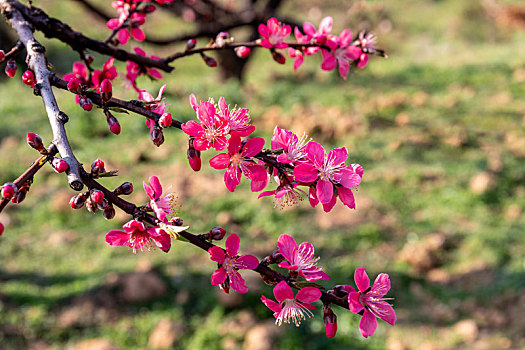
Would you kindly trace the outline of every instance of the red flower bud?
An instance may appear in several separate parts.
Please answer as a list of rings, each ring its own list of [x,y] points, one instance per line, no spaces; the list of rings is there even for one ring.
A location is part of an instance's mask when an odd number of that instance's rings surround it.
[[[71,197],[70,201],[69,203],[72,209],[79,209],[83,207],[86,201],[87,195],[86,193],[81,193],[81,194]]]
[[[333,312],[330,306],[326,306],[328,307],[323,307],[324,317],[323,315],[323,320],[327,337],[331,338],[335,336],[337,331],[337,318],[335,314]]]
[[[265,259],[268,264],[277,264],[285,260],[284,259],[284,258],[278,249],[276,250],[275,250],[268,256]]]
[[[10,77],[11,79],[16,74],[17,68],[16,62],[13,60],[9,60],[7,63],[5,70],[6,75]]]
[[[226,233],[226,231],[221,227],[214,227],[208,232],[210,241],[211,240],[222,240],[224,237]]]
[[[12,203],[18,204],[22,202],[26,197],[26,195],[28,191],[28,187],[22,187],[13,197],[11,200]]]
[[[163,133],[161,129],[157,127],[154,128],[150,130],[150,138],[154,144],[155,145],[158,147],[160,147],[164,142],[164,137]]]
[[[187,40],[186,51],[192,50],[195,47],[197,42],[195,38],[194,38]]]
[[[0,50],[0,62],[4,60],[5,56],[5,52],[2,50]]]
[[[74,77],[69,80],[68,85],[67,85],[69,90],[73,92],[80,92],[81,90],[81,80],[76,77]]]
[[[114,206],[111,206],[106,209],[104,209],[103,214],[103,215],[106,220],[110,220],[114,218],[116,213],[114,208],[112,207]]]
[[[285,64],[286,60],[285,56],[281,54],[282,53],[276,51],[272,51],[272,56],[275,61],[280,64]]]
[[[98,175],[98,174],[106,172],[104,167],[104,163],[102,160],[98,159],[94,161],[93,161],[91,165],[91,173],[94,175]]]
[[[102,100],[105,102],[107,102],[111,99],[112,95],[112,84],[110,80],[106,79],[104,79],[101,84],[100,87]]]
[[[115,134],[115,135],[119,135],[121,131],[121,128],[119,123],[116,117],[114,117],[111,113],[107,112],[106,114],[107,120],[107,124],[111,132]]]
[[[128,195],[132,193],[133,191],[133,187],[132,183],[128,182],[125,182],[122,184],[113,191],[115,195]]]
[[[187,152],[187,156],[190,166],[195,172],[200,171],[201,167],[201,164],[200,151],[199,151],[192,147],[194,146],[190,146]]]
[[[12,182],[8,182],[3,185],[1,190],[0,193],[2,197],[8,200],[12,198],[18,191],[18,190],[17,186],[13,183]]]
[[[251,49],[245,46],[241,46],[236,48],[235,47],[235,52],[238,57],[243,58],[247,58],[251,53]]]
[[[201,56],[204,61],[208,67],[216,67],[217,65],[217,61],[213,58],[205,55],[201,53]]]
[[[28,133],[27,134],[26,139],[29,146],[39,151],[42,151],[44,148],[43,142],[40,136],[34,133],[30,132]]]
[[[99,204],[104,200],[104,194],[102,191],[98,190],[92,190],[90,194],[91,199],[94,203]]]
[[[105,198],[99,203],[97,203],[98,208],[102,210],[105,210],[110,208],[111,207],[111,203],[106,199]]]
[[[94,59],[93,55],[89,54],[87,54],[84,56],[87,63],[88,64],[89,64],[93,63]]]
[[[1,222],[0,224],[0,236],[3,234],[4,230],[4,226]],[[3,54],[3,50],[2,52],[0,54]]]
[[[26,85],[31,86],[29,87],[34,88],[35,84],[35,78],[34,74],[31,70],[27,70],[23,73],[22,78],[22,82]]]
[[[179,217],[175,217],[170,220],[170,224],[174,225],[175,226],[182,226],[183,224],[183,219]]]
[[[157,8],[153,5],[150,4],[145,6],[144,5],[143,12],[147,14],[148,13],[153,13],[156,9]]]
[[[66,161],[62,159],[58,158],[54,158],[51,163],[54,169],[57,173],[61,173],[67,170],[69,167]]]
[[[80,96],[79,99],[79,103],[82,108],[86,111],[91,111],[93,107],[93,103],[92,102],[88,97],[84,96]]]
[[[162,114],[162,115],[159,119],[159,123],[163,128],[167,128],[171,126],[172,121],[172,117],[170,113],[168,113],[170,112]]]
[[[94,203],[93,202],[89,196],[86,201],[86,209],[90,212],[95,213],[98,209],[97,205]]]

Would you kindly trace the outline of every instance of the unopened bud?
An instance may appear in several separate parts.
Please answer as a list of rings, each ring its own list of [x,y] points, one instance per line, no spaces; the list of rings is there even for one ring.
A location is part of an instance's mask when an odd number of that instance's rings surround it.
[[[128,182],[125,182],[122,184],[113,191],[115,195],[128,195],[132,193],[133,191],[133,187],[132,183]]]
[[[23,73],[22,78],[22,82],[26,85],[31,86],[29,87],[34,88],[35,84],[35,78],[34,74],[31,70],[27,70]]]
[[[108,208],[104,209],[103,214],[103,215],[106,220],[110,220],[114,218],[115,216],[115,210],[111,204]]]
[[[104,194],[102,191],[98,190],[92,190],[90,194],[91,200],[95,203],[97,204],[101,204],[104,199]]]
[[[105,210],[111,207],[111,203],[105,198],[100,202],[102,203],[97,203],[98,208],[102,210]]]
[[[28,189],[26,188],[22,188],[12,197],[11,202],[17,204],[21,203],[26,197],[26,196]]]
[[[224,237],[226,233],[226,231],[221,227],[214,227],[208,232],[209,238],[209,240],[222,240]]]
[[[93,202],[89,196],[86,201],[86,209],[90,212],[95,213],[98,209],[97,205],[94,203]]]
[[[17,186],[13,183],[12,182],[8,182],[3,185],[1,190],[0,193],[2,196],[4,198],[8,200],[12,198],[18,190]]]
[[[172,224],[174,226],[182,226],[183,224],[183,219],[179,217],[175,217],[170,220],[170,224]]]
[[[194,38],[187,40],[186,51],[192,50],[195,47],[197,42],[195,38]]]
[[[330,289],[330,293],[338,297],[346,297],[349,293],[351,291],[350,286],[346,285],[335,285],[331,291]]]
[[[215,47],[224,47],[227,42],[231,40],[229,40],[230,37],[228,32],[221,32],[216,36],[215,41]]]
[[[81,194],[71,197],[70,201],[69,203],[72,209],[79,209],[83,207],[86,202],[87,194],[85,193],[81,193]]]
[[[274,60],[275,61],[280,64],[285,64],[286,60],[285,56],[281,54],[282,53],[276,51],[272,51],[272,56]]]
[[[93,107],[93,105],[92,100],[85,96],[80,96],[79,99],[79,103],[82,108],[86,111],[91,111]]]
[[[91,163],[91,171],[92,175],[97,175],[101,173],[106,173],[104,165],[105,166],[103,161],[99,159],[96,160]]]
[[[245,46],[241,46],[236,48],[235,47],[235,52],[238,57],[243,58],[247,58],[251,53],[251,49]]]
[[[0,62],[4,60],[5,56],[5,52],[2,50],[0,50]]]
[[[160,147],[164,142],[164,137],[163,133],[161,129],[157,127],[155,127],[151,129],[150,134],[150,138],[154,144],[155,145],[158,147]]]
[[[121,131],[121,127],[116,117],[114,117],[108,110],[106,113],[107,120],[107,124],[111,132],[115,134],[115,135],[119,135]]]
[[[217,62],[214,58],[207,56],[206,55],[201,53],[201,56],[205,63],[208,67],[217,67]]]
[[[265,259],[268,264],[277,264],[285,260],[284,259],[284,258],[278,249],[276,250],[275,250]]]
[[[81,80],[76,77],[74,77],[69,80],[67,85],[69,90],[73,92],[80,92],[81,90]]]
[[[15,76],[17,70],[17,66],[15,61],[13,60],[9,60],[7,63],[5,70],[6,75],[12,78]]]
[[[335,314],[332,310],[330,306],[323,306],[323,311],[324,313],[323,320],[327,337],[331,338],[335,336],[337,331],[337,318]]]
[[[26,139],[29,146],[39,151],[43,150],[44,148],[43,142],[40,136],[34,133],[30,132],[28,133],[27,134]]]
[[[58,158],[54,158],[51,163],[54,169],[57,173],[61,173],[67,170],[69,167],[66,161],[62,159]]]
[[[200,151],[196,150],[191,144],[187,151],[187,156],[190,166],[195,172],[200,171],[201,167],[201,164]]]
[[[167,128],[171,126],[172,121],[172,117],[170,113],[169,112],[162,114],[162,115],[159,119],[159,125],[164,128]]]
[[[147,14],[148,13],[153,13],[156,9],[157,8],[153,5],[150,4],[145,6],[144,5],[143,12]]]
[[[0,225],[0,237],[4,232],[5,227],[4,226],[1,222]],[[2,52],[3,54],[3,51]]]
[[[89,54],[86,54],[84,57],[86,61],[86,63],[90,65],[92,62],[93,64],[94,59],[93,55]]]
[[[110,80],[108,79],[104,79],[101,84],[100,87],[101,95],[102,99],[104,102],[108,102],[111,99],[112,95],[112,84]]]

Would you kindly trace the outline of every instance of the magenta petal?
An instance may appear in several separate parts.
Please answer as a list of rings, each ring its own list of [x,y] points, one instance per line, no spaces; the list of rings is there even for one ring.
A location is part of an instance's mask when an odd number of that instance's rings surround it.
[[[346,79],[350,70],[350,65],[348,61],[344,59],[340,59],[339,61],[338,59],[339,65],[339,72],[340,76],[344,79]]]
[[[296,180],[303,183],[310,183],[314,182],[317,178],[318,176],[318,172],[314,165],[307,163],[302,163],[297,165],[294,169],[293,173]]]
[[[358,287],[359,291],[363,292],[367,290],[370,286],[370,281],[368,276],[365,270],[365,268],[357,268],[355,271],[354,275],[354,279],[357,287]]]
[[[330,202],[332,200],[333,194],[333,185],[330,181],[326,180],[319,180],[317,183],[317,196],[319,200],[322,204],[326,204]]]
[[[324,58],[321,65],[321,69],[324,70],[328,71],[332,70],[337,66],[337,62],[336,57],[329,53],[322,56],[324,57]],[[324,50],[323,50],[323,52],[328,52]]]
[[[360,69],[364,68],[367,64],[369,59],[369,57],[368,55],[363,53],[362,55],[361,53],[360,59],[357,65],[358,68]]]
[[[316,30],[314,26],[310,23],[309,22],[305,22],[303,25],[303,30],[305,33],[306,34],[310,36],[314,36],[316,34]]]
[[[146,193],[151,200],[155,200],[155,194],[153,189],[143,181],[143,187]]]
[[[371,290],[374,294],[374,295],[378,297],[382,297],[387,294],[388,291],[390,290],[391,286],[390,280],[388,274],[382,273],[377,276],[376,280],[375,280]]]
[[[161,231],[165,233],[157,236],[151,236],[152,238],[160,249],[166,252],[170,250],[171,244],[171,237],[166,233],[162,230]]]
[[[371,306],[380,318],[390,324],[393,325],[395,324],[397,318],[394,310],[391,305],[386,302],[382,300],[374,302]]]
[[[204,124],[207,125],[211,125],[213,122],[215,117],[216,111],[215,106],[211,103],[207,101],[203,101],[200,106],[197,112],[197,116],[200,121]]]
[[[281,312],[281,308],[280,304],[270,299],[265,297],[266,296],[261,296],[261,300],[268,308],[277,313]]]
[[[333,165],[338,165],[342,163],[345,163],[348,158],[348,151],[346,147],[341,147],[339,148],[335,148],[330,151],[328,155],[328,159],[331,160]]]
[[[339,197],[342,203],[346,206],[351,209],[355,209],[355,199],[352,190],[343,187],[339,187],[337,188]]]
[[[240,273],[234,270],[232,270],[228,272],[228,274],[230,285],[233,289],[240,293],[246,293],[248,290],[247,285],[246,287],[245,281],[240,274]]]
[[[318,288],[312,287],[306,287],[299,290],[295,298],[301,302],[310,303],[319,300],[322,294],[320,290]]]
[[[377,327],[377,320],[375,315],[371,312],[369,310],[365,309],[364,313],[361,319],[359,327],[362,336],[366,338],[373,335]]]
[[[225,258],[225,253],[223,249],[217,246],[214,246],[208,249],[208,253],[210,254],[210,258],[211,260],[222,264],[224,262]]]
[[[241,177],[241,173],[239,169],[236,167],[229,167],[225,173],[224,178],[225,183],[228,190],[232,192],[234,191],[236,187],[240,182]]]
[[[112,246],[124,246],[128,244],[126,244],[129,240],[131,235],[123,231],[117,230],[112,230],[107,233],[105,238],[107,243]]]
[[[230,157],[228,154],[224,153],[220,153],[209,160],[209,163],[212,168],[217,169],[223,169],[228,168],[228,167],[230,163]]]
[[[146,230],[144,225],[143,223],[136,220],[129,220],[123,227],[125,232],[128,233],[133,233],[137,231],[144,231]]]
[[[220,267],[220,268],[213,272],[212,276],[211,277],[211,284],[215,286],[219,285],[225,281],[227,276],[225,269],[222,267]]]
[[[278,239],[277,244],[279,249],[279,253],[287,260],[292,263],[293,263],[298,247],[297,243],[293,237],[287,234],[282,234]]]
[[[254,137],[256,138],[251,138],[247,141],[242,150],[241,155],[245,157],[252,157],[259,153],[262,149],[264,147],[264,143],[265,143],[264,139],[260,137]]]
[[[197,110],[199,106],[196,99],[195,95],[192,93],[189,97],[190,104],[195,111],[197,111]]]
[[[203,136],[204,132],[202,125],[193,120],[191,120],[186,123],[182,124],[181,128],[184,132],[190,136],[199,137]]]
[[[352,31],[348,29],[344,29],[341,33],[339,37],[340,41],[340,45],[343,47],[349,46],[351,44],[352,40]]]
[[[323,210],[328,213],[329,212],[332,210],[335,205],[337,201],[337,197],[334,192],[331,200],[327,203],[321,205],[323,205]]]
[[[264,37],[268,37],[269,35],[268,29],[266,25],[264,24],[259,24],[258,29],[259,34]]]
[[[340,183],[340,184],[346,188],[351,189],[349,188],[357,186],[360,184],[361,180],[361,176],[349,169],[345,168],[341,169],[340,168],[336,175],[334,175],[334,179]]]
[[[281,302],[286,299],[294,299],[294,297],[293,292],[291,288],[285,281],[281,281],[274,287],[273,292],[275,297],[278,302]]]
[[[347,57],[352,60],[356,60],[359,59],[362,53],[361,49],[359,47],[353,46],[349,46],[351,47],[348,47],[345,54],[346,56]]]
[[[264,189],[268,185],[269,177],[265,170],[261,165],[260,168],[262,168],[262,173],[261,171],[257,171],[254,173],[252,173],[251,190],[253,192],[258,192]]]
[[[328,16],[324,18],[323,18],[320,24],[319,28],[319,32],[322,34],[328,34],[331,32],[333,24],[333,18],[329,16]]]
[[[311,206],[314,207],[319,203],[319,201],[317,197],[315,188],[314,187],[310,187],[309,190],[309,201]]]
[[[243,255],[236,259],[235,267],[239,268],[240,269],[248,269],[252,270],[256,268],[259,264],[259,261],[255,256],[251,255]]]
[[[307,144],[305,149],[308,155],[308,159],[316,166],[318,167],[323,166],[327,157],[326,151],[325,150],[322,145],[314,141],[311,141]]]
[[[241,138],[237,135],[231,135],[233,136],[229,139],[228,148],[228,153],[231,155],[239,153],[239,152],[241,145]]]
[[[123,45],[124,45],[128,42],[130,35],[129,31],[125,29],[122,29],[118,31],[117,35],[119,42]]]
[[[358,292],[350,292],[348,296],[349,310],[354,313],[359,313],[364,307],[359,301],[359,296],[362,294]]]
[[[237,255],[239,247],[240,241],[240,237],[236,234],[232,234],[227,237],[225,245],[226,245],[227,256],[233,256]]]
[[[149,183],[151,187],[154,191],[155,199],[158,199],[162,194],[162,187],[159,180],[157,176],[151,176],[149,179]]]

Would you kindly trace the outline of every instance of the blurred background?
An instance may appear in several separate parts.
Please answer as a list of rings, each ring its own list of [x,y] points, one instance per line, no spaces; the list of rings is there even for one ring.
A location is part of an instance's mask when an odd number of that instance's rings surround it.
[[[335,73],[320,70],[320,57],[309,57],[296,74],[289,58],[285,67],[274,63],[266,50],[257,50],[246,66],[244,79],[223,81],[219,70],[207,67],[197,56],[176,61],[176,71],[165,77],[168,108],[175,118],[184,121],[195,118],[187,97],[193,92],[199,100],[224,96],[229,103],[249,108],[257,134],[269,141],[275,125],[308,135],[328,147],[347,146],[351,161],[362,164],[366,172],[356,194],[357,211],[351,211],[339,203],[329,215],[304,202],[292,209],[274,209],[271,198],[257,199],[245,181],[232,195],[224,188],[223,173],[206,165],[214,151],[203,153],[203,171],[194,174],[186,162],[187,136],[176,129],[165,132],[166,143],[159,148],[152,145],[143,117],[120,114],[121,135],[110,134],[102,111],[84,112],[67,92],[55,91],[60,106],[71,118],[66,127],[77,158],[88,166],[96,157],[105,160],[107,169],[119,169],[120,177],[103,180],[111,189],[128,180],[136,186],[131,201],[145,203],[141,182],[153,174],[180,197],[182,219],[197,234],[217,225],[241,236],[241,251],[262,258],[276,248],[276,238],[284,232],[314,244],[322,265],[334,282],[322,282],[327,288],[339,283],[353,284],[354,268],[365,266],[371,278],[382,272],[389,273],[398,321],[394,328],[381,320],[373,338],[363,339],[358,330],[359,316],[336,307],[339,329],[333,340],[325,337],[320,310],[298,328],[288,325],[276,328],[272,314],[260,301],[260,294],[271,296],[272,291],[255,273],[243,272],[251,291],[226,295],[208,283],[215,266],[204,251],[177,241],[167,255],[159,250],[134,254],[128,249],[108,247],[103,236],[110,230],[117,229],[130,218],[117,210],[116,219],[108,221],[83,209],[72,212],[67,201],[75,193],[48,167],[39,172],[24,204],[9,206],[0,216],[6,229],[0,240],[0,349],[248,349],[268,350],[273,349],[525,349],[525,73],[525,5],[522,1],[490,0],[322,1],[287,0],[276,11],[278,16],[311,22],[317,27],[323,16],[334,16],[334,34],[345,28],[373,31],[390,58],[373,57],[366,69],[353,71],[345,82]],[[48,145],[52,134],[40,99],[19,81],[26,66],[19,65],[17,77],[0,79],[0,183],[14,180],[38,155],[24,143],[28,131],[39,133]],[[104,40],[108,33],[104,23],[75,1],[33,0],[34,4],[91,36]],[[157,37],[194,30],[197,24],[172,18],[167,11],[156,11],[143,28]],[[58,74],[69,72],[78,55],[59,42],[47,40],[37,32]],[[156,47],[140,44],[146,51],[160,56],[182,50],[184,46]],[[155,96],[162,83],[142,78],[138,84]],[[114,86],[118,97],[136,98],[118,81]],[[10,29],[2,23],[2,49],[8,51]],[[95,55],[95,67],[100,67],[107,57]],[[113,14],[108,1],[94,1]],[[249,30],[239,29],[233,36],[250,35]],[[120,73],[126,65],[117,63]]]

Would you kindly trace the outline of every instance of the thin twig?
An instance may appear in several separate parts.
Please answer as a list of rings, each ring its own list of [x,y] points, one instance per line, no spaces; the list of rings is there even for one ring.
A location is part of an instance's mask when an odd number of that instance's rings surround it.
[[[3,59],[0,60],[0,63],[6,61],[10,59],[21,51],[24,47],[24,45],[19,41],[17,41],[17,42],[13,48],[5,54]]]

